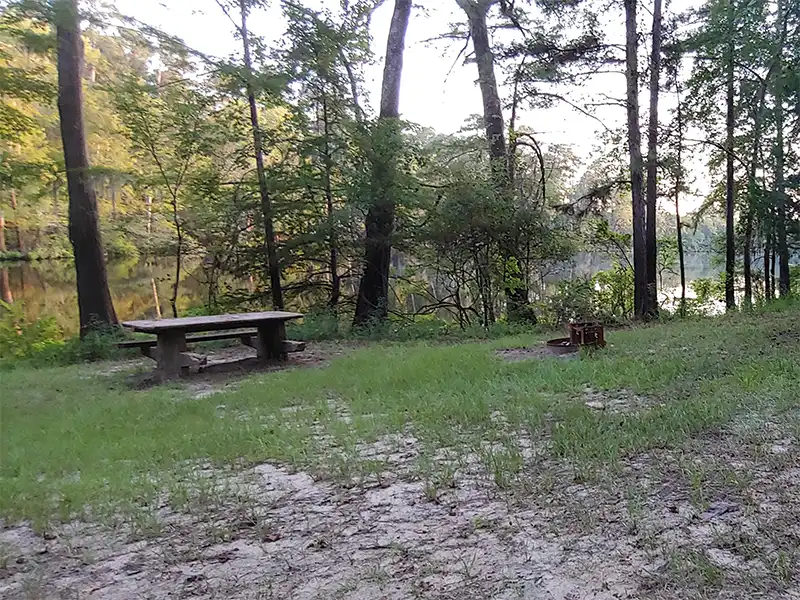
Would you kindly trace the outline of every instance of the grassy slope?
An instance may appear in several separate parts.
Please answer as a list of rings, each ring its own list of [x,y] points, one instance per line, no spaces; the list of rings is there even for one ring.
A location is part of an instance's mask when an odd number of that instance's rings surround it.
[[[499,485],[523,468],[519,438],[529,439],[554,456],[581,465],[614,464],[618,458],[651,448],[673,446],[700,432],[719,426],[743,410],[780,411],[795,404],[800,368],[798,312],[794,310],[673,324],[610,333],[611,348],[576,362],[553,359],[508,363],[496,358],[491,349],[535,342],[525,338],[449,346],[375,346],[334,361],[330,368],[297,370],[254,376],[237,389],[195,400],[179,387],[135,391],[128,388],[122,375],[99,376],[95,366],[3,372],[0,430],[0,518],[29,518],[41,525],[51,519],[81,516],[90,504],[93,516],[151,504],[161,491],[178,497],[198,460],[233,465],[272,460],[285,462],[336,478],[351,479],[380,473],[386,466],[360,457],[357,444],[376,440],[385,434],[411,431],[425,450],[415,475],[435,481],[447,467],[435,457],[436,450],[447,446],[457,455],[479,454]],[[587,386],[597,390],[624,390],[647,397],[647,407],[627,413],[591,410],[584,405]]]

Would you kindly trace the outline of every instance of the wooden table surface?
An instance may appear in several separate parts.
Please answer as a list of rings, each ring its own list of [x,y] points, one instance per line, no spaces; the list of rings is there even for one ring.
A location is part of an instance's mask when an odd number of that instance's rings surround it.
[[[139,320],[123,322],[123,326],[137,332],[157,334],[161,332],[180,330],[187,332],[195,332],[210,331],[251,327],[256,327],[270,321],[284,322],[290,320],[302,318],[303,314],[280,311],[267,311],[265,312],[231,314],[151,320]]]

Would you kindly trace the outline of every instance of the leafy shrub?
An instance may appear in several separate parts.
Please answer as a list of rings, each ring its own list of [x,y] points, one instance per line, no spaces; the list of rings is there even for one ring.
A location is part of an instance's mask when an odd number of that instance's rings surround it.
[[[588,278],[579,278],[571,280],[558,281],[555,293],[548,298],[545,303],[545,313],[552,324],[558,325],[574,321],[591,320],[594,316],[594,304],[593,300],[595,292],[592,280]]]
[[[706,315],[714,311],[715,305],[725,300],[725,289],[724,272],[720,278],[700,278],[696,279],[689,284],[696,297],[692,299],[687,299],[687,309],[694,314]]]
[[[106,255],[110,259],[137,259],[140,255],[139,250],[135,244],[120,233],[115,232],[104,237],[104,243]]]
[[[632,269],[616,263],[611,269],[599,272],[593,277],[594,289],[593,303],[595,308],[594,318],[607,323],[622,322],[631,318],[634,311],[634,274]]]
[[[339,315],[334,311],[329,309],[321,309],[323,310],[312,311],[306,314],[301,322],[290,322],[287,327],[287,336],[293,339],[308,341],[322,341],[338,339],[342,337]]]
[[[0,262],[5,261],[14,261],[25,260],[28,258],[27,255],[15,250],[6,251],[0,252]]]
[[[36,248],[29,253],[28,255],[31,260],[50,260],[72,258],[73,252],[69,239],[65,232],[60,231],[51,235],[47,235],[42,238]]]
[[[570,322],[598,320],[607,323],[621,323],[631,318],[634,306],[633,293],[633,273],[631,269],[617,263],[610,269],[598,272],[594,277],[560,281],[554,294],[544,302],[543,311],[547,321],[554,325],[560,325]]]
[[[34,364],[64,365],[119,358],[126,355],[128,351],[119,349],[116,344],[127,337],[120,328],[95,329],[91,331],[82,339],[75,337],[65,340],[61,329],[54,318],[41,318],[33,321],[26,318],[21,305],[12,305],[0,302],[0,362],[7,366],[20,361],[28,361]]]
[[[28,359],[40,354],[54,351],[64,347],[63,334],[55,319],[51,317],[32,320],[27,319],[20,305],[13,305],[0,301],[0,361]]]

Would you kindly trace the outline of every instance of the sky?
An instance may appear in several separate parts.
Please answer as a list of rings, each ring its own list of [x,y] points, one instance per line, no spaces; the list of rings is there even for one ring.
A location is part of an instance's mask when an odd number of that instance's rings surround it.
[[[451,24],[463,22],[463,13],[454,0],[417,0],[407,34],[401,97],[401,113],[406,120],[434,129],[441,133],[456,133],[468,118],[482,111],[482,102],[477,82],[477,66],[458,57],[463,44],[431,40],[450,30]],[[121,12],[182,38],[189,46],[216,56],[226,56],[238,50],[232,26],[213,0],[116,0]],[[574,144],[579,147],[579,154],[586,155],[591,149],[592,136],[600,125],[570,109],[560,108],[544,111],[528,112],[522,119],[542,136],[544,143]],[[378,101],[383,58],[394,2],[387,2],[373,15],[372,28],[373,50],[377,60],[366,74],[369,97],[374,105]],[[279,42],[284,26],[276,1],[272,8],[253,15],[251,25],[254,32],[269,42]],[[336,5],[338,0],[318,0],[320,4]],[[620,123],[624,116],[622,109],[618,108]],[[620,75],[619,85],[624,87],[624,78]]]
[[[460,42],[435,40],[451,29],[452,24],[464,22],[463,12],[453,0],[416,0],[407,34],[400,107],[403,118],[441,133],[456,133],[471,116],[482,112],[482,101],[477,81],[477,66],[458,56],[464,46]],[[211,55],[226,56],[241,51],[233,35],[233,27],[214,0],[115,0],[121,12],[181,38],[191,47]],[[599,138],[604,129],[600,123],[564,105],[558,105],[554,108],[522,111],[519,123],[530,128],[542,145],[569,144],[585,166],[596,152],[602,150]],[[382,64],[394,2],[388,1],[376,11],[371,22],[372,47],[376,61],[365,73],[368,99],[373,108],[379,100]],[[270,9],[253,13],[250,24],[253,32],[272,44],[280,43],[284,28],[278,0],[272,0]],[[602,92],[619,97],[625,94],[624,74],[604,75],[591,83],[590,93]],[[625,124],[625,111],[622,106],[600,107],[597,113],[606,127],[615,128]],[[623,14],[621,10],[608,18],[607,28],[616,36],[624,35]],[[339,0],[307,0],[307,4],[327,5],[336,8]],[[680,10],[696,0],[672,0],[672,9]],[[686,210],[694,208],[701,200],[688,198]],[[662,116],[671,107],[668,99],[662,106]],[[643,95],[643,111],[647,101]]]

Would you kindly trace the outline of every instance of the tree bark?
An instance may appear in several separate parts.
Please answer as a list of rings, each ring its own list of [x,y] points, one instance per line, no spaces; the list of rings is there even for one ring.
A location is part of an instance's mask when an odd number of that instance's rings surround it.
[[[17,212],[18,206],[17,198],[15,189],[11,188],[10,192],[11,208],[13,212],[13,218],[14,222],[13,226],[17,243],[17,249],[20,253],[24,253],[25,250],[22,237],[22,233],[19,221],[19,216]]]
[[[645,201],[643,191],[643,162],[641,150],[641,133],[639,120],[638,51],[637,10],[636,0],[624,0],[626,19],[626,64],[628,141],[630,161],[633,232],[634,294],[634,313],[637,318],[645,318],[648,313],[646,232],[645,219]]]
[[[253,72],[247,23],[248,8],[246,0],[240,0],[241,20],[241,33],[246,74],[246,90],[249,104],[251,124],[253,131],[254,147],[261,205],[264,220],[265,242],[267,257],[267,272],[270,282],[272,305],[275,310],[283,310],[284,304],[281,283],[281,271],[277,251],[272,211],[272,203],[267,184],[263,156],[263,137],[259,126],[258,111],[253,84]]]
[[[777,54],[777,61],[776,76],[774,82],[775,119],[776,132],[774,173],[776,190],[778,195],[777,228],[777,250],[779,270],[779,290],[781,297],[789,296],[791,290],[790,283],[789,254],[787,235],[786,189],[784,173],[784,122],[783,101],[784,71],[782,45]],[[779,44],[783,43],[785,23],[783,0],[777,0],[777,29]]]
[[[679,74],[676,73],[677,111],[676,115],[677,123],[678,146],[677,147],[677,173],[675,183],[675,207],[677,240],[679,263],[681,290],[680,313],[681,317],[684,317],[686,312],[686,288],[685,265],[685,259],[682,229],[682,223],[680,214],[679,201],[682,184],[682,155],[683,133],[683,123],[681,103],[681,96],[678,78]]]
[[[376,320],[384,320],[388,315],[389,278],[395,211],[397,150],[401,140],[399,128],[399,104],[406,34],[412,7],[412,0],[396,0],[388,37],[382,85],[379,122],[375,137],[376,149],[372,167],[372,202],[366,217],[364,269],[360,283],[353,325],[362,326]]]
[[[772,281],[770,265],[771,265],[773,255],[772,244],[772,236],[771,232],[768,232],[766,238],[764,252],[764,285],[765,299],[768,303],[773,300],[773,291],[774,287]]]
[[[338,272],[338,240],[334,215],[334,206],[332,182],[333,160],[330,144],[330,126],[327,94],[323,93],[323,121],[325,181],[324,180],[327,216],[329,232],[329,265],[331,276],[331,291],[328,302],[328,307],[335,308],[338,304],[341,293],[341,279]]]
[[[151,194],[146,194],[145,197],[146,219],[146,231],[149,239],[152,231],[152,222],[153,218],[152,211],[152,206],[153,200]]]
[[[661,46],[662,4],[661,0],[654,0],[653,14],[652,43],[650,66],[650,91],[648,138],[647,175],[646,192],[646,266],[647,288],[647,317],[657,317],[658,313],[657,266],[657,230],[656,226],[657,204],[657,181],[658,159],[657,155],[658,141],[658,117],[659,87],[661,64]]]
[[[6,228],[4,214],[0,211],[0,252],[6,252],[7,248],[6,246],[5,231]]]
[[[732,0],[728,4],[728,26],[729,38],[726,61],[726,141],[725,145],[726,159],[726,239],[725,295],[726,309],[730,311],[735,309],[735,264],[734,209],[735,192],[734,157],[734,100],[734,65],[735,55],[733,28],[734,23],[733,4]]]
[[[83,117],[83,97],[81,76],[83,60],[83,43],[81,38],[77,0],[60,0],[57,5],[58,77],[58,106],[69,196],[69,234],[73,249],[76,272],[81,336],[85,336],[92,328],[116,325],[117,319],[109,290],[106,266],[103,253],[96,196],[89,173],[89,164]]]
[[[496,0],[457,0],[458,5],[463,9],[467,16],[478,70],[479,82],[483,103],[485,131],[489,152],[491,175],[496,194],[505,202],[512,202],[513,188],[510,157],[507,148],[502,107],[494,66],[494,56],[490,41],[486,18],[489,7],[494,4]],[[517,311],[528,303],[528,292],[514,245],[514,239],[501,240],[500,251],[504,261],[504,284],[508,316],[512,319]]]
[[[0,267],[0,300],[8,304],[12,304],[14,300],[12,291],[10,285],[9,270],[5,267]]]

